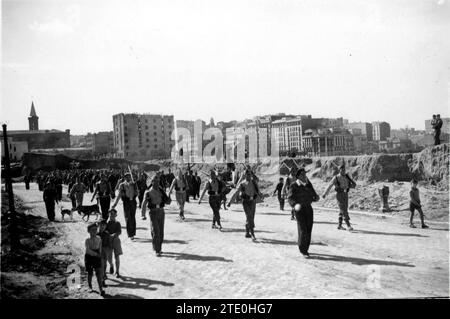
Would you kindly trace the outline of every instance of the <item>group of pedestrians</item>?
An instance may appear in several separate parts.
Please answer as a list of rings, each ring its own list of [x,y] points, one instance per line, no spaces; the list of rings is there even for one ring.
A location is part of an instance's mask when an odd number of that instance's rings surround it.
[[[145,172],[119,171],[103,171],[87,172],[80,170],[74,172],[60,171],[49,173],[38,173],[37,181],[45,180],[43,188],[43,195],[49,219],[54,221],[54,204],[62,200],[62,183],[68,183],[69,195],[73,202],[73,209],[83,204],[83,194],[92,190],[91,202],[96,198],[102,212],[102,221],[88,226],[90,236],[86,241],[86,269],[88,273],[88,284],[92,288],[92,278],[95,271],[101,292],[105,284],[108,262],[110,266],[110,275],[115,271],[112,262],[113,253],[115,257],[116,276],[119,276],[120,258],[122,251],[119,236],[121,232],[121,225],[116,219],[117,212],[115,208],[121,199],[123,206],[127,235],[133,241],[136,234],[136,208],[140,207],[143,220],[149,212],[153,250],[158,257],[162,256],[162,247],[164,239],[165,207],[171,203],[171,196],[174,191],[180,218],[184,220],[185,204],[189,196],[197,197],[200,205],[206,193],[212,212],[212,228],[222,230],[220,210],[223,203],[225,208],[226,195],[233,189],[235,190],[226,206],[241,200],[245,217],[245,238],[256,240],[255,229],[255,217],[257,202],[264,200],[258,184],[259,180],[255,173],[247,166],[242,173],[228,169],[224,174],[212,169],[200,195],[201,180],[195,172],[183,173],[183,169],[178,169],[175,176],[171,171],[167,174],[161,171],[156,173],[148,185],[148,176]],[[284,209],[286,199],[291,209],[291,218],[297,222],[298,245],[301,255],[308,259],[314,220],[312,203],[321,200],[307,176],[304,168],[291,170],[286,178],[281,177],[273,193],[277,195],[281,211]],[[331,180],[322,196],[324,200],[334,186],[339,209],[337,228],[352,231],[348,209],[349,191],[356,187],[356,183],[346,171],[345,165],[340,165],[338,172]],[[411,213],[410,226],[414,228],[413,219],[415,209],[419,212],[422,228],[429,228],[424,222],[424,216],[421,206],[417,181],[411,181],[410,206]],[[91,181],[95,182],[91,189]],[[344,221],[347,228],[343,226]]]
[[[304,168],[297,169],[299,170],[292,169],[285,181],[281,177],[272,195],[277,195],[280,206],[280,210],[284,210],[285,199],[287,199],[291,208],[291,218],[297,221],[298,237],[298,245],[300,252],[305,258],[309,258],[309,248],[311,241],[312,230],[314,221],[312,203],[320,200],[320,196],[316,192],[312,184],[306,176],[306,172]],[[337,229],[353,231],[348,210],[349,204],[349,191],[357,186],[355,181],[349,175],[346,171],[345,165],[343,163],[339,168],[339,172],[331,180],[322,197],[324,200],[333,187],[336,193],[336,198],[339,209],[338,222]],[[424,221],[424,215],[421,204],[417,180],[413,179],[411,182],[410,201],[410,228],[416,228],[413,222],[415,209],[419,212],[422,228],[428,228]],[[347,228],[342,225],[345,221]]]

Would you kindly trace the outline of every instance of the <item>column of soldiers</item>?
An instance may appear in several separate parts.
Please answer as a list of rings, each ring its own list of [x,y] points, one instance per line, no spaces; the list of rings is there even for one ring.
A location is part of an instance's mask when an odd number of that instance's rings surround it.
[[[255,239],[255,215],[257,202],[264,199],[258,185],[259,179],[250,168],[246,167],[240,175],[234,168],[222,173],[212,170],[209,178],[204,185],[203,191],[200,196],[201,178],[191,170],[185,173],[179,168],[175,175],[169,170],[168,175],[160,170],[148,185],[148,176],[143,172],[139,174],[130,171],[110,170],[80,170],[56,171],[49,173],[39,172],[35,178],[42,191],[49,219],[55,220],[54,205],[62,199],[62,184],[67,184],[74,210],[82,204],[84,193],[93,192],[91,202],[97,197],[97,203],[101,207],[103,219],[107,219],[111,204],[111,199],[115,198],[112,209],[122,200],[128,236],[133,241],[136,234],[136,209],[140,207],[142,218],[146,220],[146,213],[148,209],[152,223],[152,236],[156,237],[154,249],[157,255],[161,256],[161,247],[163,239],[164,217],[164,208],[171,200],[171,194],[175,191],[175,199],[178,205],[180,219],[184,221],[185,205],[190,195],[200,203],[207,192],[212,213],[212,228],[222,230],[220,211],[221,207],[226,201],[226,194],[234,188],[235,190],[228,203],[228,207],[240,199],[246,216],[245,229],[245,237]],[[322,196],[318,195],[306,175],[305,169],[291,170],[285,180],[281,178],[274,191],[280,203],[280,210],[284,209],[285,199],[291,207],[291,219],[297,222],[299,251],[307,258],[313,223],[313,211],[311,203],[327,197],[332,188],[334,188],[339,209],[337,228],[352,231],[348,209],[349,191],[356,187],[356,183],[346,171],[345,164],[338,167],[338,173],[332,179]],[[419,211],[423,229],[428,227],[424,224],[417,187],[411,191],[411,217],[415,210]],[[116,189],[119,193],[115,199]]]

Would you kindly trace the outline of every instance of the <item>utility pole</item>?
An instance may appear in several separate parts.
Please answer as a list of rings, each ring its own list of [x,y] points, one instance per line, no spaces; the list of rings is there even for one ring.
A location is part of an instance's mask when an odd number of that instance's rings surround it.
[[[8,194],[9,208],[9,224],[10,242],[11,250],[16,250],[19,246],[19,240],[17,232],[17,228],[16,215],[14,203],[14,198],[11,175],[9,148],[7,136],[7,125],[3,123],[3,138],[5,157],[4,155],[5,161],[5,179],[6,183],[5,184],[6,190]]]

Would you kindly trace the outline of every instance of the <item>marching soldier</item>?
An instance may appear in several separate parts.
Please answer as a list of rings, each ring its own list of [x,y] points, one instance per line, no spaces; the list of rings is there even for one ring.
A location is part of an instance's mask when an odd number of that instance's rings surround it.
[[[245,172],[245,179],[240,185],[237,192],[235,192],[228,205],[228,208],[238,194],[240,194],[243,200],[242,204],[246,215],[246,232],[245,237],[248,238],[256,239],[254,232],[255,225],[254,222],[256,207],[256,202],[258,197],[262,198],[262,193],[261,195],[255,176],[249,168]]]
[[[198,202],[200,204],[205,194],[208,190],[209,199],[209,203],[213,212],[212,229],[219,228],[220,231],[222,228],[220,220],[220,211],[222,195],[222,192],[225,185],[217,177],[216,171],[212,170],[210,174],[210,178],[207,182]],[[216,225],[217,222],[217,227]]]
[[[175,187],[175,190],[176,200],[180,210],[180,219],[184,220],[185,219],[184,214],[184,208],[186,201],[187,197],[188,185],[186,180],[182,172],[179,168],[178,173],[178,174],[173,181],[169,190],[169,197]]]
[[[350,218],[348,212],[348,193],[351,188],[355,188],[356,184],[349,176],[346,172],[345,166],[344,164],[339,167],[339,173],[333,177],[323,196],[324,200],[331,189],[334,185],[336,193],[336,197],[340,211],[339,216],[338,229],[346,229],[342,226],[342,222],[344,219],[349,231],[354,230],[350,223]]]
[[[164,206],[169,203],[169,198],[166,194],[164,190],[160,185],[160,178],[157,174],[153,179],[150,189],[146,192],[144,196],[144,200],[142,204],[142,216],[145,216],[146,208],[148,207],[150,212],[149,213],[151,222],[151,226],[152,244],[157,257],[160,257],[162,253],[162,245],[164,238],[164,223],[165,217]]]

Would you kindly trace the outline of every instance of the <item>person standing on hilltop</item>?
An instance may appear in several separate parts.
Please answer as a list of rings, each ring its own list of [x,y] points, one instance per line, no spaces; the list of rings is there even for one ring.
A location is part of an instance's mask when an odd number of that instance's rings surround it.
[[[175,187],[175,194],[177,203],[179,207],[180,211],[179,215],[181,220],[185,220],[184,213],[184,207],[186,202],[186,198],[188,189],[188,185],[184,175],[183,174],[181,169],[179,169],[178,172],[177,177],[174,178],[172,182],[171,186],[169,190],[169,197]]]
[[[339,168],[339,173],[333,177],[323,196],[324,200],[333,186],[335,187],[336,195],[340,212],[339,214],[338,229],[346,230],[342,225],[343,218],[344,219],[349,231],[353,230],[353,229],[350,223],[350,218],[348,212],[348,193],[351,188],[355,188],[356,184],[349,176],[346,172],[345,164],[342,164]]]
[[[434,131],[434,138],[435,142],[434,145],[439,145],[440,143],[440,138],[441,130],[443,123],[442,119],[440,118],[440,114],[437,114],[435,119],[434,122],[432,120],[432,124]]]
[[[298,244],[300,252],[305,258],[309,258],[309,248],[311,241],[311,237],[313,225],[313,210],[311,203],[319,200],[320,198],[315,191],[311,183],[307,177],[306,172],[304,168],[300,168],[296,175],[297,180],[292,184],[289,190],[288,199],[289,203],[294,209],[296,216],[298,235]]]

